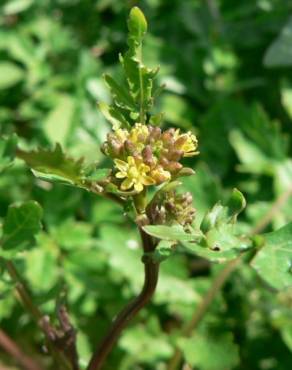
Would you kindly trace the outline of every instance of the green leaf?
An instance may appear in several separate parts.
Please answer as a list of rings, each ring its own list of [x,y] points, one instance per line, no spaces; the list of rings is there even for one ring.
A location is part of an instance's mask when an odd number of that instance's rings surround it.
[[[24,160],[33,170],[35,176],[43,179],[47,181],[54,181],[82,187],[84,186],[84,174],[85,168],[83,163],[83,159],[75,160],[66,156],[62,150],[61,146],[57,144],[54,150],[48,150],[40,149],[36,151],[27,152],[19,150],[17,153],[18,157]]]
[[[86,181],[92,181],[97,182],[105,179],[110,175],[111,171],[112,170],[107,168],[101,169],[102,168],[99,168],[95,169],[88,174],[86,174]]]
[[[13,86],[19,82],[24,78],[25,74],[24,70],[16,65],[16,64],[9,62],[1,62],[0,65],[0,77],[1,75],[0,82],[0,90],[9,88]]]
[[[232,260],[239,256],[239,252],[241,252],[237,249],[233,248],[233,244],[230,249],[224,250],[216,250],[204,247],[204,246],[194,243],[190,243],[182,242],[182,245],[190,252],[200,257],[215,263],[224,263],[228,261]]]
[[[155,262],[159,263],[165,260],[171,256],[173,252],[173,247],[175,243],[174,241],[161,240],[158,244],[153,253],[153,258]]]
[[[285,25],[280,34],[277,38],[269,47],[265,54],[264,59],[264,65],[271,68],[276,67],[287,67],[292,65],[292,21],[291,17],[287,24]]]
[[[234,342],[233,337],[231,333],[221,333],[217,335],[206,335],[196,334],[189,338],[188,339],[182,338],[178,341],[179,346],[183,352],[186,360],[190,365],[200,369],[201,370],[230,370],[236,367],[239,363],[239,348]]]
[[[34,235],[40,230],[41,226],[42,209],[37,202],[33,201],[29,201],[19,205],[13,205],[9,207],[7,215],[5,218],[3,226],[3,234],[1,244],[3,249],[6,250],[17,249],[17,251],[26,248],[27,245],[33,243],[34,239]]]
[[[212,211],[207,212],[202,221],[200,228],[205,233],[215,227],[220,226],[220,224],[229,223],[235,223],[237,216],[246,206],[246,202],[244,197],[242,193],[237,189],[233,189],[233,191],[225,207],[220,202],[215,205],[211,210]]]
[[[129,49],[124,56],[120,56],[120,60],[123,66],[131,94],[135,102],[139,109],[140,122],[145,122],[146,112],[151,108],[153,101],[152,95],[153,83],[154,78],[158,72],[158,68],[154,69],[147,68],[142,61],[142,44],[143,38],[147,30],[147,23],[143,14],[139,8],[135,7],[131,10],[128,22],[129,35],[128,40]]]
[[[245,209],[246,205],[246,201],[242,193],[237,189],[233,189],[232,195],[231,196],[227,204],[228,212],[229,217],[234,218],[236,218],[238,214],[242,212]]]
[[[123,86],[118,83],[110,76],[106,74],[104,77],[105,81],[109,88],[111,92],[113,99],[115,103],[118,107],[132,111],[132,110],[136,111],[137,107],[136,108],[135,102],[132,97],[129,93]]]
[[[144,36],[147,31],[147,22],[145,17],[142,11],[137,7],[133,7],[130,12],[128,22],[128,27],[130,34],[129,36],[134,42],[141,43]]]
[[[13,164],[13,160],[15,156],[17,143],[17,137],[15,134],[11,136],[6,138],[0,138],[0,173],[9,167]]]
[[[34,0],[11,0],[4,5],[3,9],[3,13],[6,15],[10,15],[19,13],[24,11],[29,8],[32,4]]]
[[[292,286],[292,223],[290,223],[278,230],[264,235],[265,243],[252,260],[251,265],[267,283],[276,289],[280,290]]]
[[[123,350],[127,351],[127,353],[135,359],[138,352],[140,361],[151,361],[155,360],[158,361],[161,359],[166,359],[170,357],[172,353],[172,348],[168,341],[166,335],[160,332],[153,333],[146,331],[144,326],[140,324],[140,325],[130,329],[126,331],[121,338],[120,345]]]
[[[116,130],[121,127],[124,128],[129,128],[130,126],[128,122],[121,112],[121,111],[116,108],[118,107],[112,106],[111,106],[103,102],[99,102],[99,109],[106,119],[106,120],[110,122],[113,128],[113,130]]]
[[[171,226],[161,225],[147,225],[149,226],[144,226],[143,229],[146,233],[150,235],[163,240],[172,241],[193,241],[201,237],[200,233],[196,234],[192,234],[188,233],[185,232],[182,226],[178,225]]]
[[[63,94],[58,97],[56,105],[53,110],[49,113],[44,122],[43,125],[44,132],[51,143],[59,142],[62,146],[65,144],[69,134],[71,127],[75,109],[74,100],[71,96]]]
[[[164,113],[162,112],[151,116],[149,122],[151,125],[155,126],[159,126],[161,125],[164,118]]]

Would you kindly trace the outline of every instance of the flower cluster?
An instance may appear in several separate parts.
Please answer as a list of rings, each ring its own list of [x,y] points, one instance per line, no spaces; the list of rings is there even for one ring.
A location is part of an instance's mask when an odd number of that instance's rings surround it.
[[[183,194],[177,194],[174,190],[166,192],[162,192],[159,196],[156,196],[152,202],[148,206],[146,211],[150,224],[162,224],[171,225],[177,223],[185,227],[186,226],[192,224],[195,216],[195,209],[192,205],[193,200],[191,193],[187,192]]]
[[[115,168],[115,177],[119,182],[121,190],[126,191],[134,189],[137,192],[141,192],[145,186],[154,185],[158,185],[171,179],[179,173],[183,166],[179,161],[184,157],[190,157],[197,154],[197,138],[190,132],[183,134],[178,130],[172,128],[164,131],[157,127],[137,123],[129,130],[120,128],[108,134],[107,139],[102,148],[103,152],[114,160]]]

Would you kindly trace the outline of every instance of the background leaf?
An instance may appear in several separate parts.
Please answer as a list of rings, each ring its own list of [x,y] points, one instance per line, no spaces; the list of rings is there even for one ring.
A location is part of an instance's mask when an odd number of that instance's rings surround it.
[[[253,259],[251,265],[268,284],[277,289],[284,289],[292,286],[291,258],[292,254],[292,245],[291,241],[292,229],[292,224],[290,223],[279,230],[265,235],[265,243]]]
[[[42,215],[42,210],[38,203],[34,201],[30,201],[19,205],[13,205],[9,207],[7,215],[4,221],[3,228],[3,232],[1,244],[4,250],[16,249],[18,250],[26,248],[30,243],[33,243],[35,234],[40,230],[41,226],[40,222]]]

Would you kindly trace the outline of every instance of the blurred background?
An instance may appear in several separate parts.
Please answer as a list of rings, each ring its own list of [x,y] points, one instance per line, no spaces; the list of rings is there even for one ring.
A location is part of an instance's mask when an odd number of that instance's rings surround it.
[[[74,157],[84,156],[88,161],[98,161],[102,166],[104,159],[99,148],[110,128],[98,110],[96,101],[109,101],[109,95],[102,78],[104,72],[119,74],[118,53],[126,50],[127,18],[129,10],[134,4],[142,8],[148,20],[149,30],[144,49],[145,62],[152,66],[160,65],[159,82],[167,85],[155,109],[165,111],[164,127],[174,126],[198,134],[200,155],[187,163],[196,169],[196,176],[184,180],[184,189],[192,192],[198,219],[216,202],[227,197],[233,187],[239,188],[247,198],[248,206],[240,220],[242,230],[248,232],[261,225],[272,208],[274,215],[272,222],[264,226],[268,232],[292,220],[292,163],[291,159],[292,103],[292,2],[283,0],[152,0],[134,1],[112,0],[1,0],[0,11],[0,135],[17,133],[23,148],[48,147],[58,142]],[[31,199],[37,200],[44,208],[44,230],[38,235],[37,246],[16,262],[17,266],[31,287],[35,300],[44,312],[54,316],[56,298],[65,287],[71,315],[78,330],[78,346],[84,367],[95,345],[121,307],[140,290],[143,274],[138,236],[115,205],[80,190],[36,180],[20,160],[0,177],[0,218],[6,214],[8,205],[14,202]],[[292,292],[277,293],[265,285],[247,265],[232,275],[191,340],[179,338],[182,325],[189,320],[220,266],[212,266],[192,256],[177,254],[163,264],[161,277],[155,298],[124,333],[105,368],[124,370],[166,370],[177,338],[191,367],[199,370],[262,369],[289,370],[292,362]],[[40,357],[42,337],[29,316],[14,297],[12,284],[7,286],[7,277],[0,272],[0,326],[29,354]],[[15,362],[0,350],[0,366],[17,369]]]

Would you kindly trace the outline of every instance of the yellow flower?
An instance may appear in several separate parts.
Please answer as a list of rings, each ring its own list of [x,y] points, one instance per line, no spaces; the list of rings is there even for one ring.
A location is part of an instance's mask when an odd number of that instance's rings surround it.
[[[142,150],[144,147],[144,145],[149,135],[148,127],[147,126],[140,123],[136,123],[134,127],[131,130],[129,138],[131,142],[135,144],[138,150]]]
[[[171,179],[171,175],[169,171],[164,170],[162,166],[158,165],[156,168],[151,171],[151,177],[155,179],[156,183],[156,184],[160,184],[167,181]]]
[[[129,135],[127,130],[118,128],[119,129],[115,130],[115,135],[118,140],[118,141],[123,143],[127,140],[128,136]]]
[[[175,135],[176,142],[179,146],[179,149],[183,151],[183,156],[186,157],[190,157],[200,153],[197,151],[198,143],[196,136],[191,132],[190,131],[185,134],[179,134],[179,130],[180,129],[176,130]]]
[[[121,185],[121,190],[130,190],[133,186],[135,191],[140,192],[143,190],[144,186],[147,186],[155,184],[155,180],[151,177],[147,175],[151,168],[142,162],[143,161],[128,155],[127,162],[117,159],[114,160],[115,165],[119,172],[117,172],[115,176],[120,179],[124,179]]]

